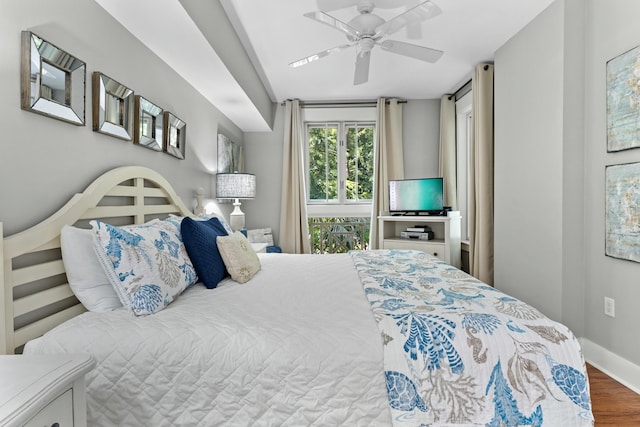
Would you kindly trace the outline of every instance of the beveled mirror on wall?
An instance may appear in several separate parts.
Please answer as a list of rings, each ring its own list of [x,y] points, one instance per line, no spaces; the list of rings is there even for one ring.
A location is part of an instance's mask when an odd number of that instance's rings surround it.
[[[86,64],[73,56],[29,31],[22,31],[21,74],[21,105],[22,109],[79,125],[85,125],[85,98]]]
[[[185,159],[186,129],[186,123],[171,113],[166,111],[164,114],[164,151],[169,154],[181,159]]]
[[[156,151],[163,151],[163,109],[139,95],[135,95],[135,102],[134,125],[134,143]]]
[[[133,135],[134,91],[107,76],[99,72],[94,72],[92,81],[93,107],[93,130],[102,133],[126,140],[131,140]]]

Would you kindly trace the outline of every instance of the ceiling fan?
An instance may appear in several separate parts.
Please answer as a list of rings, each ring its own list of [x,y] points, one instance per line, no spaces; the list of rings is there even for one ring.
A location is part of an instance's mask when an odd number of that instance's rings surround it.
[[[383,39],[409,24],[435,17],[441,13],[441,9],[430,0],[423,1],[401,14],[387,21],[372,13],[375,6],[374,0],[360,0],[357,5],[357,9],[360,14],[347,23],[343,22],[324,12],[318,11],[306,13],[304,16],[345,33],[350,43],[334,47],[303,58],[289,64],[292,68],[302,66],[353,46],[357,47],[354,81],[355,86],[368,82],[371,49],[376,46],[387,51],[424,61],[434,63],[443,55],[443,51],[438,50],[400,41]]]

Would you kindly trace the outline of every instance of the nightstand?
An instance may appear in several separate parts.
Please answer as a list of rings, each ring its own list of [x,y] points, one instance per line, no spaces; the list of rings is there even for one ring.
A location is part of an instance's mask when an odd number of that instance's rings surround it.
[[[267,243],[251,243],[252,249],[253,247],[254,252],[259,253],[266,253],[266,249],[268,245]]]
[[[95,361],[90,355],[71,355],[55,354],[51,355],[0,355],[0,426],[26,426],[30,427],[53,426],[85,427],[87,423],[85,387],[85,374],[95,367]]]

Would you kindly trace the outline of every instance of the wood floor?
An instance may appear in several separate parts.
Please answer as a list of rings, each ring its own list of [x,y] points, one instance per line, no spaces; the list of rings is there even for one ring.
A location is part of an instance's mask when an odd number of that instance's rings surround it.
[[[607,426],[640,426],[640,395],[620,384],[592,366],[587,363],[587,370],[589,378],[593,412],[596,427]]]

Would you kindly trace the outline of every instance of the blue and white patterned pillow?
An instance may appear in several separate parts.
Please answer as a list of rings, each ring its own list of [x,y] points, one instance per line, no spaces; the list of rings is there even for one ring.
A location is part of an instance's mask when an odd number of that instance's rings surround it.
[[[137,316],[155,313],[167,306],[189,286],[197,281],[197,275],[184,246],[178,229],[171,222],[155,220],[139,226],[115,227],[100,221],[91,221],[95,251],[110,281],[123,305],[127,307]]]

